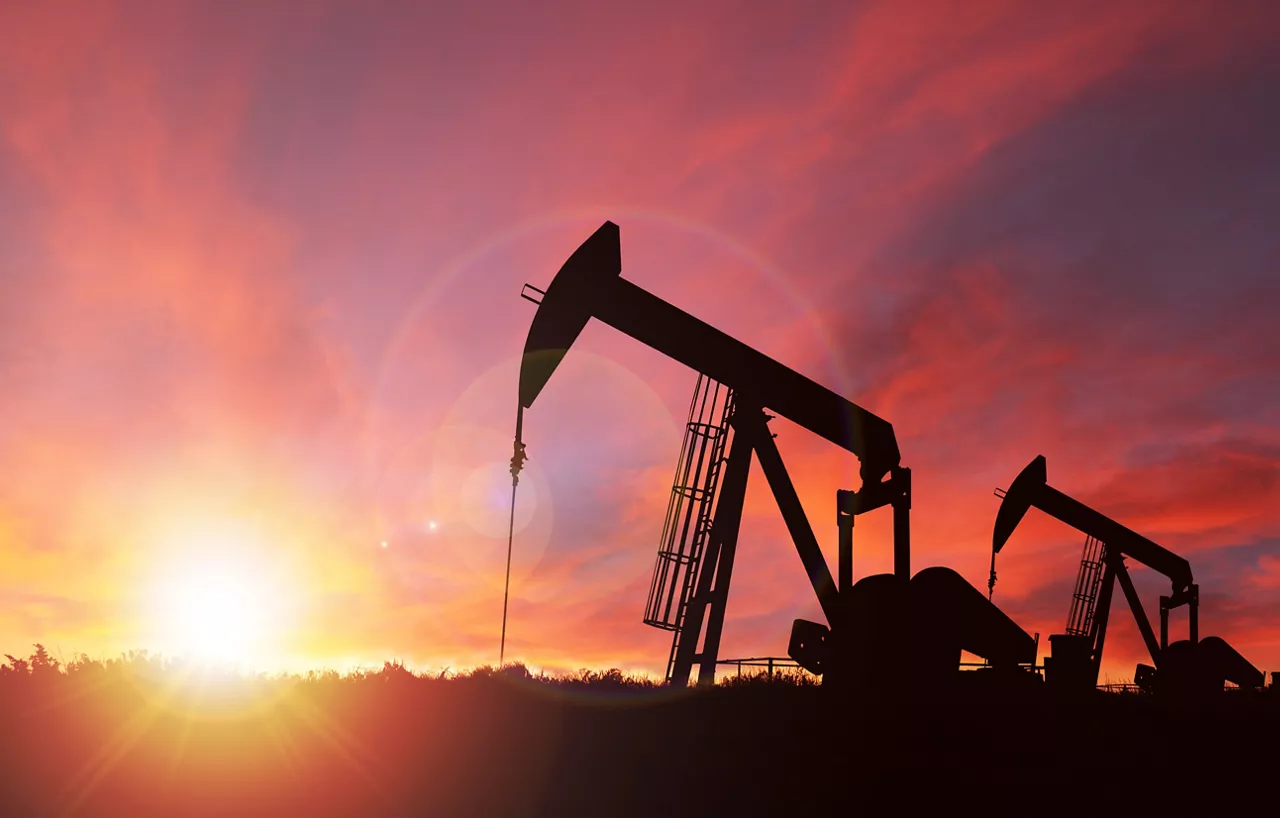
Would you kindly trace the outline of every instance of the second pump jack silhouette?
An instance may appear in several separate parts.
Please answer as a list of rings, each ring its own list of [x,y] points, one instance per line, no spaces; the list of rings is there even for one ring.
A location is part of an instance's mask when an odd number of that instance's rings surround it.
[[[1148,692],[1180,696],[1200,696],[1222,691],[1226,681],[1243,688],[1260,688],[1265,676],[1221,638],[1211,636],[1200,640],[1198,615],[1199,593],[1188,561],[1048,485],[1046,459],[1039,455],[1018,475],[1003,498],[993,530],[993,556],[1000,552],[1029,508],[1034,506],[1084,533],[1088,536],[1065,634],[1050,635],[1051,655],[1044,660],[1046,683],[1061,689],[1092,690],[1097,684],[1114,585],[1119,582],[1154,665],[1138,664],[1134,681]],[[1158,642],[1124,562],[1127,557],[1156,570],[1171,581],[1171,595],[1160,597],[1160,633]],[[1169,611],[1187,605],[1189,616],[1189,639],[1169,643]]]

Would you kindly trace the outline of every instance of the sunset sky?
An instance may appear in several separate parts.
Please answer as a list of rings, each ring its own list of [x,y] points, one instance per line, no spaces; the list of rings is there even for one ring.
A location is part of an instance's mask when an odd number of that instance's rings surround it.
[[[35,641],[64,657],[214,647],[256,668],[403,661],[426,670],[497,662],[519,356],[536,307],[518,297],[524,282],[545,287],[567,256],[606,219],[620,225],[624,277],[891,421],[914,483],[913,568],[947,564],[985,592],[997,489],[1043,453],[1051,484],[1189,559],[1201,588],[1201,634],[1223,636],[1262,670],[1280,669],[1280,13],[1274,3],[1070,3],[1038,8],[1015,2],[769,4],[697,3],[3,3],[0,22],[0,653],[27,654]],[[524,419],[528,455],[517,506],[507,656],[550,671],[612,666],[661,675],[670,640],[640,622],[695,373],[593,321]],[[792,619],[822,616],[758,466],[754,466],[722,645],[723,656],[784,656]],[[994,601],[1042,643],[1064,627],[1084,536],[1033,511],[1000,556]],[[836,489],[857,487],[857,459],[794,425],[775,419],[778,443],[834,572]],[[858,519],[855,577],[893,570],[887,510]],[[1119,680],[1148,658],[1118,594],[1102,673]],[[1169,585],[1148,569],[1133,570],[1151,617]]]

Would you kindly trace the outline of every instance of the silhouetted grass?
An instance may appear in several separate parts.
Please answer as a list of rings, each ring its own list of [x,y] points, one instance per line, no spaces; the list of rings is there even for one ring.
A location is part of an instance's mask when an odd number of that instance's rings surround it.
[[[1038,687],[996,690],[974,681],[947,694],[851,701],[795,672],[727,677],[714,689],[669,690],[651,679],[596,669],[558,676],[532,674],[519,664],[454,673],[415,674],[398,662],[351,673],[237,676],[139,652],[106,661],[78,657],[62,665],[39,648],[32,656],[0,665],[0,815],[647,815],[814,815],[882,809],[916,815],[928,806],[1042,811],[1040,801],[1057,787],[1074,793],[1046,806],[1087,813],[1102,809],[1093,794],[1105,791],[1107,813],[1127,798],[1148,808],[1189,782],[1223,788],[1216,812],[1255,782],[1270,782],[1280,707],[1271,695],[1226,694],[1210,708],[1191,710],[1132,695],[1100,694],[1073,701],[1054,698]]]

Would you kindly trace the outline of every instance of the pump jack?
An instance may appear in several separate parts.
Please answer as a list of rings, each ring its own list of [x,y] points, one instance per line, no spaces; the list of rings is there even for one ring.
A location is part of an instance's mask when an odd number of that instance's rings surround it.
[[[1088,535],[1066,633],[1050,635],[1051,655],[1044,659],[1046,683],[1061,689],[1092,689],[1097,686],[1113,588],[1118,580],[1154,665],[1138,664],[1134,682],[1147,692],[1197,694],[1222,689],[1227,680],[1243,688],[1262,687],[1264,675],[1219,637],[1199,638],[1198,606],[1200,590],[1193,580],[1190,564],[1184,559],[1048,485],[1045,457],[1040,455],[1024,468],[1004,495],[993,530],[993,560],[1032,505]],[[1160,633],[1158,642],[1124,563],[1128,557],[1170,578],[1172,594],[1160,597]],[[1169,612],[1185,604],[1189,613],[1189,639],[1169,643]]]
[[[854,677],[853,656],[902,680],[902,671],[918,676],[957,670],[964,649],[1002,668],[1035,663],[1035,641],[955,572],[943,567],[929,567],[910,577],[910,469],[904,468],[890,423],[622,278],[619,228],[607,221],[570,256],[545,291],[527,284],[521,296],[539,305],[528,334],[520,374],[516,452],[523,453],[522,418],[591,317],[598,319],[733,391],[723,428],[732,433],[723,475],[713,487],[718,494],[704,552],[676,557],[687,565],[685,589],[665,624],[677,632],[667,681],[683,687],[697,662],[699,685],[712,684],[752,454],[762,468],[829,625],[795,620],[788,653],[801,665],[824,676],[824,685]],[[862,489],[836,493],[840,534],[838,584],[832,577],[768,427],[767,408],[859,457]],[[894,574],[869,576],[852,583],[852,517],[886,506],[893,508]],[[914,638],[919,649],[908,651],[905,645]],[[697,647],[705,627],[702,650]]]

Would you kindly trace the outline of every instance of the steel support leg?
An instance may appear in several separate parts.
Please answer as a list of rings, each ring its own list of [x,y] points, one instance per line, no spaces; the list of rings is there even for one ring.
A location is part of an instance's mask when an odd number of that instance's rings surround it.
[[[1189,617],[1190,641],[1194,644],[1198,644],[1198,585],[1192,584],[1190,587],[1191,598],[1189,604]]]
[[[1101,658],[1104,645],[1115,580],[1115,571],[1110,560],[1105,558],[1104,550],[1104,573],[1095,610],[1095,614],[1090,636],[1093,650],[1092,661],[1093,676],[1095,687],[1100,673]]]
[[[903,468],[894,478],[902,481],[901,492],[893,502],[894,564],[894,574],[905,582],[911,578],[910,563],[910,517],[911,495],[911,470]]]
[[[716,658],[732,569],[752,454],[751,436],[740,434],[736,426],[721,484],[715,513],[695,592],[689,603],[683,624],[671,676],[671,685],[681,687],[687,685],[695,659],[700,659],[699,685],[713,683]],[[707,624],[705,646],[698,657],[697,647],[702,640],[703,622]],[[740,405],[733,410],[735,418],[746,408]]]
[[[838,592],[841,599],[847,599],[853,583],[853,534],[856,515],[837,510],[837,519],[839,536],[838,555],[838,573],[839,577]]]
[[[1160,599],[1160,646],[1162,653],[1168,646],[1168,635],[1170,604],[1170,597],[1161,596]]]

